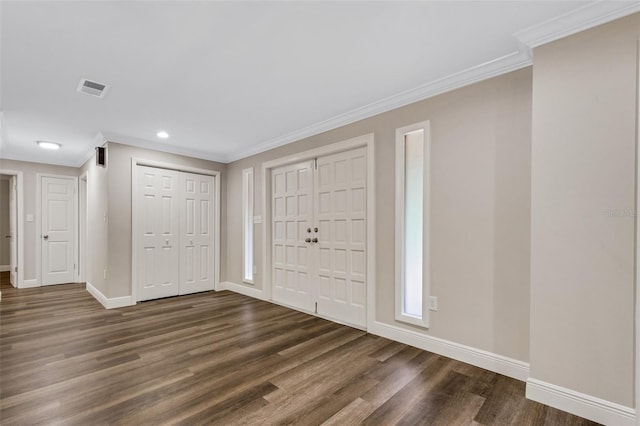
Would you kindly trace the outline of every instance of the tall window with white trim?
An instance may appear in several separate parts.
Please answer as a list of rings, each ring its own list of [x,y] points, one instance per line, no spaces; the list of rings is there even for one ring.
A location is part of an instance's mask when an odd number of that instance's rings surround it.
[[[242,226],[243,232],[243,282],[249,283],[253,283],[253,234],[254,226],[253,222],[254,208],[254,173],[253,168],[247,168],[242,171],[242,218],[243,222]]]
[[[429,237],[429,218],[428,214],[429,202],[429,121],[396,129],[396,258],[395,265],[396,271],[395,314],[396,320],[428,327],[428,313],[427,302],[429,294],[429,255],[428,251]]]

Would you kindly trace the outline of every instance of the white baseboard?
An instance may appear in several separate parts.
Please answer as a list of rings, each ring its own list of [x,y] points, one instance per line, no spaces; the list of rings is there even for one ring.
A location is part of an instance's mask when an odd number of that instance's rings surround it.
[[[258,299],[262,300],[266,300],[263,291],[247,285],[243,285],[231,282],[220,282],[219,290],[228,290]]]
[[[129,306],[135,305],[135,303],[132,303],[132,296],[126,296],[114,298],[107,298],[101,291],[94,287],[91,283],[87,282],[86,285],[86,290],[99,302],[107,309],[112,309]]]
[[[6,272],[10,271],[10,265],[0,265],[0,272]]]
[[[527,398],[605,425],[614,425],[618,426],[635,425],[636,415],[636,411],[632,408],[608,401],[536,379],[528,378],[526,388],[526,396]]]
[[[398,327],[375,321],[367,332],[441,355],[519,380],[526,381],[529,374],[529,364],[525,362],[472,347]]]
[[[29,280],[24,280],[20,283],[18,284],[18,288],[29,288],[40,287],[40,285],[37,279],[31,279]]]

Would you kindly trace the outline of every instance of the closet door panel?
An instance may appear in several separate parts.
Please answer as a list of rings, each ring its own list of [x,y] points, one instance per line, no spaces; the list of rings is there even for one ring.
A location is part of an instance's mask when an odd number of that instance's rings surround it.
[[[214,290],[213,270],[214,238],[213,232],[214,214],[214,189],[215,177],[209,176],[180,172],[181,203],[180,278],[180,294],[187,294],[204,291]]]
[[[177,295],[179,291],[179,252],[178,248],[180,229],[179,207],[178,203],[179,193],[179,172],[142,166],[138,166],[138,204],[137,230],[138,248],[136,253],[137,275],[137,299],[141,301]]]

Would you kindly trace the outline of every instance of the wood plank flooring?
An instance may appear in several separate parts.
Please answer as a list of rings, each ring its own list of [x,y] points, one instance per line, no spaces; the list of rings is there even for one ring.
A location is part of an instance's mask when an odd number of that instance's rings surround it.
[[[253,425],[289,424],[308,425],[418,425],[587,425],[591,422],[525,399],[524,383],[469,365],[269,303],[225,291],[200,294],[140,303],[136,306],[107,311],[85,291],[84,285],[74,284],[15,290],[8,283],[8,273],[0,273],[0,424],[7,425],[55,424],[74,425],[248,424]]]

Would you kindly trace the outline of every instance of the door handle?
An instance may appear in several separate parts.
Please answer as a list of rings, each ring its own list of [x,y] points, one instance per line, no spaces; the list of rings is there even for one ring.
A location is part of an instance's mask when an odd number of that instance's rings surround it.
[[[6,237],[5,238],[9,239],[12,237],[10,236],[12,235],[8,234],[4,236]]]
[[[312,239],[311,241],[311,238],[306,238],[305,241],[307,243],[311,243]]]
[[[318,238],[314,238],[310,241],[312,241],[312,243],[318,243]]]
[[[46,234],[42,236],[43,239],[48,240],[49,236],[49,235]]]

